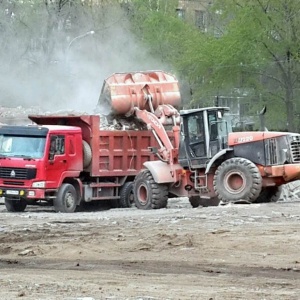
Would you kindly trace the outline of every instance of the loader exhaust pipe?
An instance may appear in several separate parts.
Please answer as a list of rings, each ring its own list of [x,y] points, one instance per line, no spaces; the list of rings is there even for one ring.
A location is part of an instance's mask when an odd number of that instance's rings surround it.
[[[259,112],[260,126],[260,130],[263,131],[267,131],[266,127],[265,126],[265,114],[267,110],[266,106],[264,106],[262,110]]]

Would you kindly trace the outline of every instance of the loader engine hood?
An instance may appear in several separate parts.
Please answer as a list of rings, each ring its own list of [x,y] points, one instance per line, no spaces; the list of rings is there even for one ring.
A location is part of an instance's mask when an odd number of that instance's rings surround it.
[[[260,131],[256,132],[250,131],[248,132],[235,132],[229,133],[228,140],[228,146],[232,146],[240,144],[243,144],[251,142],[261,141],[267,139],[279,137],[284,136],[291,135],[291,133],[285,132],[276,132]]]
[[[269,166],[274,165],[296,163],[300,163],[300,134],[285,132],[268,132],[263,131],[261,132],[240,132],[230,133],[228,139],[228,144],[233,150],[235,156],[247,158],[257,164]]]

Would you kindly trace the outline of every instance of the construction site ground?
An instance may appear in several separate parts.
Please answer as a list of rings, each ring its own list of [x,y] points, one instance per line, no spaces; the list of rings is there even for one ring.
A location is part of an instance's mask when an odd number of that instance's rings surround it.
[[[145,211],[134,208],[124,209],[109,209],[99,206],[90,211],[69,214],[55,213],[52,207],[42,206],[28,206],[25,213],[8,213],[1,201],[0,206],[0,299],[65,299],[69,300],[118,299],[150,300],[157,299],[198,299],[215,300],[250,299],[295,300],[300,298],[300,202],[297,200],[266,204],[235,205],[201,208],[192,208],[187,199],[170,199],[167,209]]]

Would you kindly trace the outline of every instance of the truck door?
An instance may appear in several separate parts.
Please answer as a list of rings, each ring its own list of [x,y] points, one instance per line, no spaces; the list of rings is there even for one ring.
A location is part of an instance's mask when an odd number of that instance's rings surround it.
[[[49,188],[57,188],[61,177],[61,174],[67,170],[68,168],[68,161],[66,156],[65,145],[65,135],[59,135],[51,134],[50,137],[48,145],[47,154],[48,152],[48,160],[46,165],[47,181],[51,182]]]

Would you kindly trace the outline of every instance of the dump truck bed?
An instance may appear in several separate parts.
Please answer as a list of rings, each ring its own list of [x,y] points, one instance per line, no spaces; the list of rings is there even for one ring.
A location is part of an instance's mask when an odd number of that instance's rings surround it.
[[[156,156],[150,153],[149,147],[158,146],[153,134],[149,131],[117,131],[101,130],[98,139],[98,157],[93,157],[94,161],[92,175],[97,176],[113,176],[136,175],[143,167],[143,163],[151,160],[155,160]]]
[[[147,130],[104,130],[100,128],[100,115],[83,115],[75,116],[71,115],[65,116],[57,116],[51,115],[47,116],[41,115],[32,115],[28,118],[39,125],[57,125],[76,126],[82,128],[82,135],[84,140],[89,143],[92,151],[92,160],[89,169],[90,175],[95,177],[136,176],[143,167],[144,162],[156,159],[156,156],[150,152],[149,147],[159,147],[152,132]],[[173,140],[173,133],[169,132],[170,139]]]

